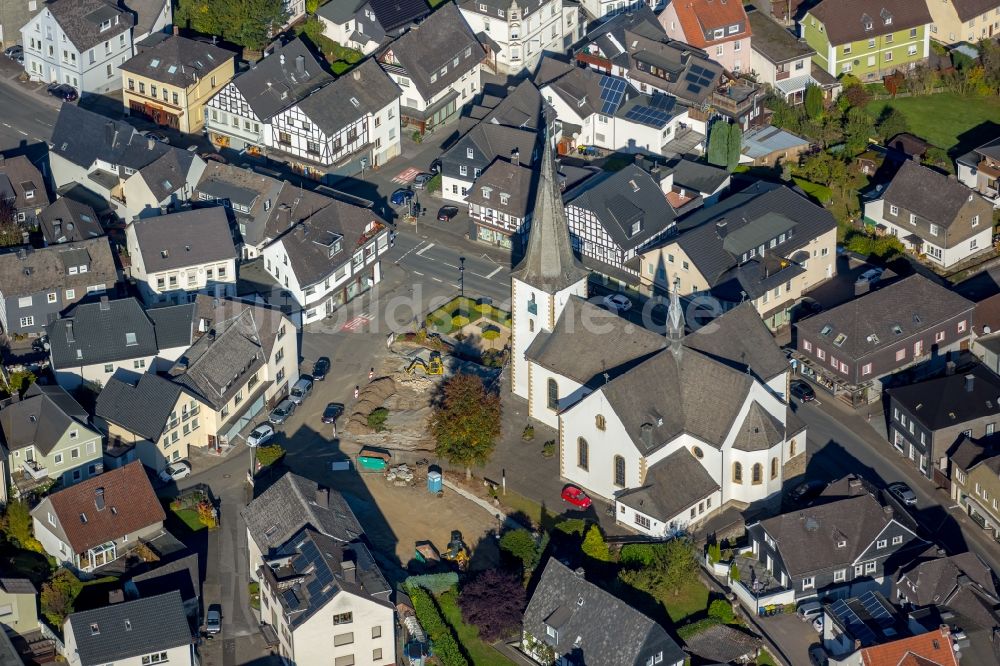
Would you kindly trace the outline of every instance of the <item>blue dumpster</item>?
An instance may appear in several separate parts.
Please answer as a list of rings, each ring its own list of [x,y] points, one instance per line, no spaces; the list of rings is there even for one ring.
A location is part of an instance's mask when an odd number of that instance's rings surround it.
[[[428,472],[427,485],[429,492],[434,493],[442,492],[442,486],[443,488],[442,473],[435,471]]]

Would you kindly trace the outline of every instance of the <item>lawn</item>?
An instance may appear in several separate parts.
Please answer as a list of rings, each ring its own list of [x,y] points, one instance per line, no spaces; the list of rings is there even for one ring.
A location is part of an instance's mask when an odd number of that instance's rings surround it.
[[[178,509],[172,510],[173,514],[192,532],[196,532],[206,527],[199,517],[197,510],[193,509]]]
[[[940,93],[932,95],[872,101],[866,109],[877,118],[886,106],[891,106],[899,110],[906,118],[912,133],[947,151],[953,156],[966,152],[994,137],[1000,120],[1000,97],[961,96],[954,93]],[[985,124],[984,128],[969,133],[972,129]]]
[[[463,622],[455,593],[447,592],[436,597],[439,607],[444,618],[456,634],[459,643],[464,649],[468,656],[472,666],[506,666],[512,663],[491,646],[480,640],[478,629]]]
[[[675,595],[669,593],[661,599],[671,620],[675,624],[683,624],[687,619],[705,612],[709,603],[709,590],[701,581],[696,578],[691,580]]]

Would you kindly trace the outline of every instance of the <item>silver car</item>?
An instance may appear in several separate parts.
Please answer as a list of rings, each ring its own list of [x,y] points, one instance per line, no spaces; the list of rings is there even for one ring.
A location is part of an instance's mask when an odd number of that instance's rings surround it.
[[[414,189],[424,189],[429,181],[433,179],[436,174],[428,173],[420,173],[415,176],[413,181],[413,185]]]
[[[268,419],[271,424],[278,425],[285,423],[290,416],[294,413],[296,406],[290,399],[284,399],[271,412]]]

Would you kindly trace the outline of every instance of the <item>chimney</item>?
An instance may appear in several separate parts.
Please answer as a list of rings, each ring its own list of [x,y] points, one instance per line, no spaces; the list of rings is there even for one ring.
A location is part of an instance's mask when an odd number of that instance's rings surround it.
[[[100,297],[100,303],[99,307],[101,311],[110,311],[110,306],[108,298],[105,294]]]
[[[974,388],[974,382],[975,378],[973,374],[969,374],[964,377],[965,383],[964,382],[965,391],[969,393],[973,392]]]
[[[893,515],[894,511],[893,512],[893,507],[889,505],[886,505],[882,507],[884,514],[891,517]]]
[[[653,428],[652,424],[648,423],[644,423],[641,427],[641,438],[644,445],[646,446],[647,450],[652,448],[652,434]]]
[[[152,138],[147,138],[147,149],[152,152],[155,148],[156,142],[156,140]]]
[[[723,218],[716,221],[716,228],[718,237],[723,239],[727,236],[728,230],[727,219]]]
[[[356,566],[355,562],[349,559],[349,552],[346,548],[343,555],[343,559],[341,563],[341,568],[344,580],[347,583],[355,584],[357,581],[356,570]]]
[[[355,68],[352,72],[352,76],[356,82],[361,80],[361,73],[359,68]]]
[[[516,166],[519,165],[519,150],[515,148],[511,152],[511,163]]]
[[[315,495],[315,502],[318,506],[328,508],[329,506],[329,489],[321,487],[317,487]]]
[[[575,575],[579,577],[580,578],[584,578],[585,572],[584,568],[583,567],[579,567],[574,570]]]
[[[75,338],[74,331],[73,322],[70,320],[65,322],[66,332],[66,341],[70,343],[75,342]]]
[[[852,495],[857,491],[861,489],[862,485],[862,480],[856,476],[851,476],[848,481],[848,487]]]
[[[305,73],[305,65],[304,56],[298,55],[295,60],[296,71],[303,76]]]
[[[124,602],[124,594],[123,590],[119,589],[115,589],[108,592],[108,601],[110,605],[118,604]]]
[[[942,624],[939,628],[942,636],[946,637],[950,636],[951,630],[950,632],[950,627],[946,624]]]

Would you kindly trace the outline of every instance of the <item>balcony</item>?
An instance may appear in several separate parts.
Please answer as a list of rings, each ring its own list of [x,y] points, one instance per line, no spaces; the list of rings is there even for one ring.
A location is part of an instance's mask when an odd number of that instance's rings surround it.
[[[22,465],[22,469],[29,478],[35,481],[39,481],[48,477],[48,472],[47,468],[41,466],[37,461],[30,460],[24,462]]]
[[[200,411],[200,406],[197,406],[192,409],[182,412],[182,418],[181,416],[182,421],[186,421],[190,418],[197,415]]]

